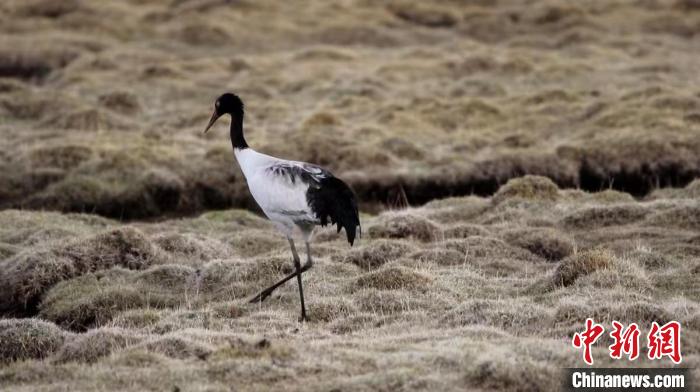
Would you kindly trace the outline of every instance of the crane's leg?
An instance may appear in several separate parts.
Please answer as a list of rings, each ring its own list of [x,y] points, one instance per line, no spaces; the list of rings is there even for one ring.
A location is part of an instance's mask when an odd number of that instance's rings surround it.
[[[296,271],[296,274],[299,291],[300,296],[301,312],[300,321],[306,321],[307,318],[306,313],[304,297],[303,293],[302,276],[301,265],[300,260],[295,247],[293,240],[290,238],[288,238],[294,258],[294,263]]]
[[[310,253],[307,258],[307,261],[300,269],[288,275],[278,282],[271,286],[265,289],[249,301],[250,303],[261,302],[271,295],[276,289],[288,281],[308,270],[314,265],[311,260]],[[299,263],[299,259],[292,241],[290,238],[290,243],[292,247],[293,253],[295,256],[295,268],[297,263]],[[309,250],[307,241],[307,251]]]

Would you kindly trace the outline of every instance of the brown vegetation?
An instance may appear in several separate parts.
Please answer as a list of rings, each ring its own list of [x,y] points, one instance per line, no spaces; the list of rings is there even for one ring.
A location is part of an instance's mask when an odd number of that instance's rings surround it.
[[[557,390],[562,368],[582,365],[569,340],[589,316],[604,324],[677,320],[683,323],[683,365],[696,375],[700,359],[700,204],[700,105],[697,43],[700,14],[697,0],[657,0],[574,2],[559,0],[392,2],[297,2],[193,0],[164,1],[11,0],[0,2],[0,384],[2,390],[346,390]],[[352,185],[359,195],[364,233],[352,248],[332,229],[320,229],[314,239],[314,267],[303,276],[310,322],[298,324],[298,289],[292,280],[262,304],[248,304],[251,295],[294,270],[286,241],[257,213],[233,156],[224,123],[201,136],[216,95],[233,90],[245,99],[247,141],[263,152],[324,165]],[[633,362],[611,361],[602,345],[593,353],[598,366],[659,366],[643,358]]]
[[[495,2],[420,4],[408,1],[334,5],[321,3],[301,7],[273,2],[180,1],[126,6],[117,1],[95,4],[79,1],[12,1],[3,4],[0,52],[0,115],[5,121],[3,150],[12,154],[0,154],[0,206],[96,213],[115,218],[133,219],[232,207],[253,207],[240,172],[235,167],[223,125],[205,138],[200,135],[214,98],[226,88],[239,92],[248,104],[248,141],[263,151],[325,165],[351,183],[366,206],[394,205],[398,198],[415,206],[443,196],[492,193],[510,179],[527,174],[546,176],[558,185],[593,191],[614,188],[640,196],[665,186],[684,186],[700,173],[700,146],[696,136],[700,129],[700,100],[695,89],[697,61],[693,39],[699,18],[693,7],[675,1],[572,4],[558,0]],[[521,189],[504,189],[495,201],[555,190],[550,182],[526,180]],[[651,41],[664,50],[648,50]],[[283,14],[284,23],[270,23]]]
[[[24,307],[19,298],[5,297],[6,304],[38,318],[0,320],[1,361],[0,383],[10,388],[21,384],[39,388],[57,381],[82,389],[98,389],[101,384],[120,385],[114,367],[133,374],[127,389],[138,390],[174,387],[234,385],[254,388],[289,385],[289,374],[295,374],[293,386],[302,388],[318,376],[323,387],[423,389],[427,386],[527,390],[556,388],[561,366],[577,366],[579,355],[566,342],[590,316],[607,325],[613,320],[647,327],[651,321],[681,320],[684,328],[684,363],[693,366],[697,362],[698,310],[698,235],[691,221],[666,218],[668,214],[695,209],[697,198],[679,195],[638,202],[621,193],[591,194],[581,191],[532,191],[545,180],[528,178],[507,185],[492,199],[469,197],[435,201],[423,207],[363,216],[363,222],[371,232],[352,248],[331,229],[322,229],[314,249],[315,265],[304,277],[310,322],[298,325],[298,295],[296,285],[288,283],[263,304],[248,304],[246,299],[294,268],[285,243],[262,218],[241,210],[211,212],[195,218],[126,225],[90,215],[6,210],[0,214],[0,243],[11,255],[0,262],[7,289],[36,292],[34,307]],[[612,365],[605,353],[595,352],[596,364]],[[387,373],[387,367],[407,370]]]

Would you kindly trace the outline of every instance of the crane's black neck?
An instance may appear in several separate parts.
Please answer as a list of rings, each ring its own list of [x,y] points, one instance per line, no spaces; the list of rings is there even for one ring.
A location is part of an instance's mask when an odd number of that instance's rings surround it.
[[[243,131],[243,114],[239,115],[231,115],[230,137],[234,149],[245,149],[249,147],[245,139]]]

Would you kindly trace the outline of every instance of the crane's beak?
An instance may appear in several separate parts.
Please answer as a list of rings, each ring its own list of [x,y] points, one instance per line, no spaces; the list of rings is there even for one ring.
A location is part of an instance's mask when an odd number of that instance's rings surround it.
[[[204,131],[204,134],[206,134],[212,126],[217,120],[221,115],[218,114],[216,110],[215,109],[208,124]]]

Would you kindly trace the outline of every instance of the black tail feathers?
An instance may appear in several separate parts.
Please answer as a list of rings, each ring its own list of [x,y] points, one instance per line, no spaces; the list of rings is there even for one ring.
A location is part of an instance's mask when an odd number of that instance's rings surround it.
[[[361,236],[361,229],[357,204],[355,196],[352,190],[340,179],[333,177],[327,177],[320,180],[318,186],[310,186],[307,195],[307,200],[311,208],[319,219],[322,226],[327,225],[330,217],[330,223],[336,225],[338,233],[344,227],[348,241],[352,246],[359,230]]]

